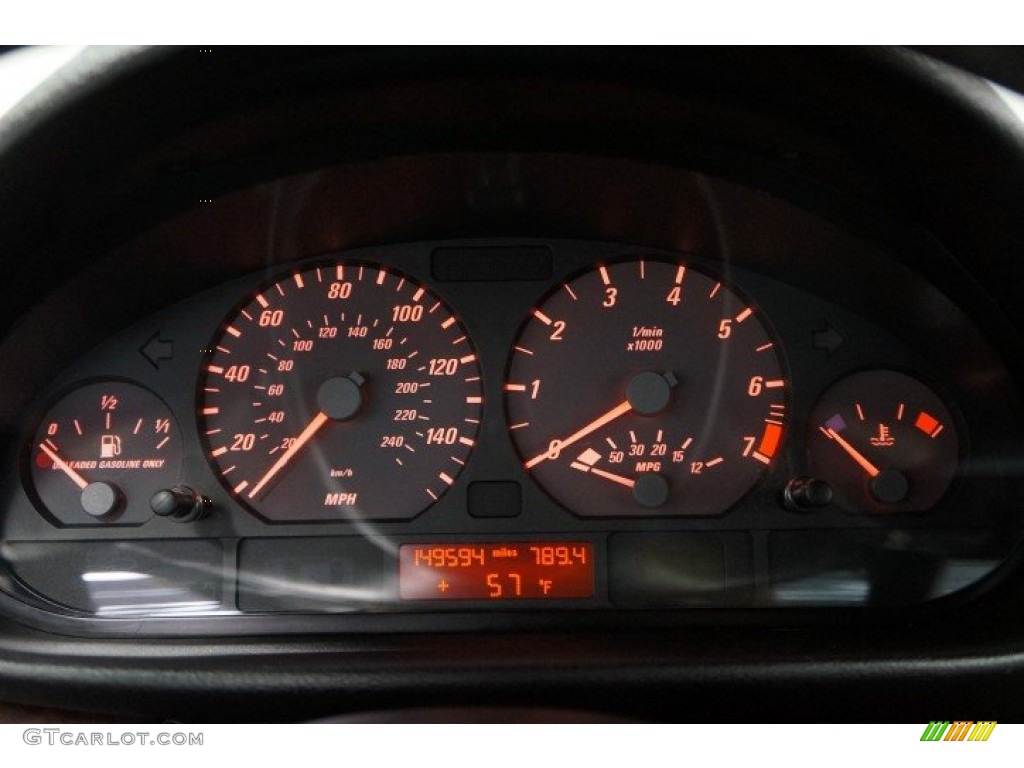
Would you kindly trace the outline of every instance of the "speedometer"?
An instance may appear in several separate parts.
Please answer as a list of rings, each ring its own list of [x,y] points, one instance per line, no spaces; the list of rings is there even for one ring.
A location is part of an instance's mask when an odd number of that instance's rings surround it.
[[[339,262],[293,273],[256,291],[222,325],[205,361],[200,396],[200,425],[209,457],[221,481],[245,505],[268,520],[281,522],[411,518],[430,506],[452,485],[474,446],[483,399],[478,359],[467,333],[450,308],[427,289],[403,274],[367,263]]]

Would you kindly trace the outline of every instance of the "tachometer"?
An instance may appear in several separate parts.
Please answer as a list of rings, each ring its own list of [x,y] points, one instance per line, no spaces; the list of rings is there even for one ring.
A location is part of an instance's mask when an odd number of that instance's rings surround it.
[[[450,308],[428,289],[400,273],[365,263],[341,262],[296,272],[255,292],[221,327],[204,367],[200,401],[200,422],[210,458],[222,482],[247,506],[271,521],[313,521],[411,518],[435,502],[453,484],[475,443],[482,403],[479,363],[468,335]]]
[[[786,385],[778,350],[753,306],[716,279],[682,263],[634,261],[602,266],[558,287],[530,316],[516,341],[505,386],[509,428],[527,469],[550,495],[576,514],[583,516],[710,515],[723,513],[747,493],[779,451],[786,411]]]

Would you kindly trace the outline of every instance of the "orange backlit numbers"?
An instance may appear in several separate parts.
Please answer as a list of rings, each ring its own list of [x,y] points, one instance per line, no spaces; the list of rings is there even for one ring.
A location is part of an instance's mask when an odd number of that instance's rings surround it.
[[[284,384],[274,384],[268,386],[266,391],[268,396],[279,396],[283,394],[285,389]]]
[[[602,302],[602,306],[606,308],[610,308],[615,306],[618,292],[615,287],[607,287],[605,290],[605,296]]]
[[[426,443],[429,445],[451,445],[455,443],[458,438],[458,429],[455,427],[439,427],[435,428],[428,428],[426,435]]]
[[[530,550],[534,555],[534,564],[549,566],[569,566],[587,563],[586,548],[577,546],[555,545],[546,545],[544,546],[531,546]]]
[[[265,310],[259,314],[258,325],[261,327],[277,327],[282,324],[284,314],[283,310]]]
[[[719,339],[726,339],[731,336],[732,326],[732,319],[723,319],[720,323],[718,333],[717,335]]]
[[[397,305],[392,308],[392,322],[417,322],[421,320],[424,313],[423,305]]]
[[[416,394],[420,388],[420,384],[417,382],[396,382],[395,394]]]
[[[292,346],[293,351],[298,352],[308,352],[312,351],[314,342],[311,340],[294,340]]]
[[[504,581],[504,585],[500,573],[488,573],[486,579],[486,583],[490,590],[489,597],[493,598],[497,598],[505,596],[505,587],[511,587],[511,595],[518,597],[522,595],[522,581],[521,576],[517,573],[507,573]]]
[[[753,376],[750,380],[747,390],[749,396],[756,397],[760,395],[762,391],[764,383],[764,380],[762,376]]]
[[[59,427],[57,422],[51,422],[48,426],[47,431],[47,435],[52,437],[58,433]]]
[[[101,395],[101,411],[113,411],[117,409],[118,403],[117,397],[113,395]]]
[[[268,414],[267,420],[272,423],[283,423],[285,416],[284,410],[279,410],[277,411],[273,411]]]
[[[757,438],[753,436],[746,436],[743,438],[744,444],[744,448],[742,452],[742,456],[746,457],[750,455],[752,451]]]
[[[566,322],[564,321],[558,320],[553,322],[553,330],[549,338],[555,341],[559,341],[563,340],[563,333],[566,328]]]
[[[350,326],[347,330],[347,335],[351,338],[364,338],[368,336],[369,330],[367,326]]]
[[[287,359],[278,361],[277,370],[279,372],[287,372],[292,370],[294,366],[294,361]]]
[[[390,449],[404,447],[404,436],[400,435],[384,435],[381,440],[380,447]]]
[[[666,302],[674,306],[678,306],[681,302],[681,286],[673,286],[670,290],[666,298]]]
[[[372,350],[390,350],[393,346],[393,339],[389,338],[381,338],[372,340]]]
[[[459,360],[456,358],[434,358],[429,361],[428,370],[430,376],[450,376],[455,374],[459,365]]]
[[[224,379],[231,382],[242,383],[248,380],[251,370],[250,365],[231,365],[226,370],[224,374]]]
[[[318,333],[318,337],[322,339],[329,338],[335,338],[338,333],[338,328],[334,326],[327,326],[323,327],[320,327]]]
[[[415,409],[399,409],[394,411],[393,421],[415,421],[418,417],[418,411]]]
[[[244,434],[235,434],[232,442],[230,448],[231,451],[250,451],[254,446],[256,438],[255,433],[246,433]]]
[[[531,395],[531,400],[535,400],[538,398],[541,381],[538,379],[531,381],[530,387]]]
[[[463,546],[465,547],[440,547],[416,548],[414,555],[414,565],[438,568],[468,568],[477,565],[484,565],[485,555],[483,548],[477,547]]]
[[[404,358],[389,358],[386,362],[386,370],[405,370],[408,361]]]
[[[352,293],[352,283],[348,282],[334,282],[329,285],[327,296],[330,299],[346,299],[350,297]]]

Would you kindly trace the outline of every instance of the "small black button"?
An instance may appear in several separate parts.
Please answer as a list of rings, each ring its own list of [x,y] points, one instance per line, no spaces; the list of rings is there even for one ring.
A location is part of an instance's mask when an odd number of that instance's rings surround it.
[[[478,517],[516,517],[520,515],[522,510],[522,495],[519,483],[512,481],[478,481],[470,484],[468,488],[468,509],[471,516]]]

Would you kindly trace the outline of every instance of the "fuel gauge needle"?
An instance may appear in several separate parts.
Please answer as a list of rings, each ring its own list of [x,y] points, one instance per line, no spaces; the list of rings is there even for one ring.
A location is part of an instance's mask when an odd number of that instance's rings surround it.
[[[76,485],[79,489],[83,490],[90,484],[81,475],[67,464],[57,453],[44,443],[40,443],[40,448],[53,462],[55,466],[66,474]]]
[[[326,413],[320,411],[316,415],[291,445],[251,490],[248,494],[249,499],[254,499],[259,492],[279,473],[330,418]]]
[[[821,431],[828,437],[837,442],[844,451],[859,465],[864,469],[871,478],[875,478],[880,474],[880,470],[853,446],[836,432],[833,428],[820,427]]]

